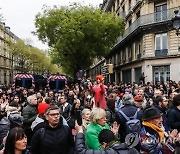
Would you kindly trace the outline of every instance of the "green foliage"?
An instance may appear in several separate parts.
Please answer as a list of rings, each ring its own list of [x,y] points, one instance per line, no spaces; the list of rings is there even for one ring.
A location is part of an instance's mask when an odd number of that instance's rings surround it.
[[[41,73],[47,72],[56,73],[60,71],[60,70],[57,66],[52,63],[50,58],[45,55],[44,52],[43,52],[37,48],[33,47],[34,46],[27,45],[21,40],[14,42],[8,41],[9,52],[13,55],[13,57],[17,59],[18,61],[22,66],[22,71],[26,70],[27,71],[43,72]]]
[[[115,44],[117,37],[124,32],[124,27],[122,19],[116,16],[115,14],[103,12],[102,10],[88,6],[83,6],[76,4],[74,4],[68,7],[61,7],[59,8],[55,6],[53,8],[43,7],[43,13],[36,14],[35,23],[36,31],[34,32],[38,37],[41,40],[48,43],[51,48],[50,54],[54,62],[60,64],[65,72],[73,76],[77,71],[81,69],[85,69],[89,68],[92,63],[94,58],[98,58],[103,57],[109,52],[111,47]]]

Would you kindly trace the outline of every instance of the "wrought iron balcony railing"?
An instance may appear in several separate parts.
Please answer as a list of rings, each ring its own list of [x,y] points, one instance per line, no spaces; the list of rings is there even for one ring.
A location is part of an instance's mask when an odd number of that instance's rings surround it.
[[[140,52],[138,55],[137,53],[137,59],[140,60],[141,56]]]
[[[164,22],[169,21],[174,17],[174,10],[179,9],[177,8],[173,8],[171,9],[159,12],[157,12],[141,16],[135,21],[132,23],[130,27],[126,29],[123,35],[123,36],[118,37],[117,42],[115,45],[115,46],[125,39],[128,36],[132,33],[137,29],[140,27],[151,25]]]
[[[155,55],[156,57],[160,57],[167,56],[168,52],[168,49],[164,49],[160,50],[155,50]]]
[[[130,63],[132,61],[132,57],[129,57],[128,60]]]

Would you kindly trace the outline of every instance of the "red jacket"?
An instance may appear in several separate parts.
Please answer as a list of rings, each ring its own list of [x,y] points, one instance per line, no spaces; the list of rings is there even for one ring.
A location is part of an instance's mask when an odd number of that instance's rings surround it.
[[[96,85],[92,87],[91,86],[91,91],[92,91],[94,95],[95,105],[97,107],[101,107],[99,108],[106,109],[107,108],[105,96],[106,92],[105,85],[104,84],[100,85],[98,85],[100,84]]]

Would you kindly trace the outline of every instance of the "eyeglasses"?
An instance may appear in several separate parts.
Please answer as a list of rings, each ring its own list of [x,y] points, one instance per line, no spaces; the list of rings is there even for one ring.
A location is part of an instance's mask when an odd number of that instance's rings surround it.
[[[52,117],[59,116],[60,116],[60,113],[56,113],[52,114],[47,114]]]

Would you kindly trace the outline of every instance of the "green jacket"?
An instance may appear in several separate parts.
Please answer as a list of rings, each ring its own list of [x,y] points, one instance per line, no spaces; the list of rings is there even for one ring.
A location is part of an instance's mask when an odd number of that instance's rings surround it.
[[[104,125],[106,126],[102,126],[98,124],[94,124],[92,121],[88,126],[87,130],[85,135],[86,145],[88,149],[100,150],[102,149],[100,144],[98,140],[98,136],[101,131],[101,130],[105,129],[109,129],[110,131],[110,126],[107,124]]]

